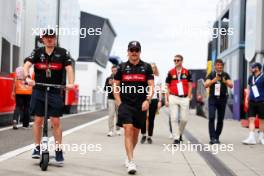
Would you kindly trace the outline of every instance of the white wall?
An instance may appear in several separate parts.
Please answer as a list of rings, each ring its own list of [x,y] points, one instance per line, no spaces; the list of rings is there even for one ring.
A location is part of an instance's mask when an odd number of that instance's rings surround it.
[[[62,32],[59,36],[59,43],[60,47],[62,47],[66,49],[70,52],[72,57],[76,60],[78,58],[79,54],[79,39],[80,17],[80,9],[79,2],[76,0],[60,0],[60,14],[59,27],[59,31],[63,31]],[[57,6],[58,0],[38,0],[37,5],[37,22],[36,26],[39,28],[57,28]],[[74,29],[78,30],[75,36],[74,34]]]
[[[37,0],[37,21],[36,26],[40,28],[47,28],[48,26],[56,28],[57,14],[57,0]]]
[[[12,51],[12,46],[15,45],[21,48],[22,38],[22,30],[23,20],[24,10],[23,12],[24,6],[24,0],[7,0],[9,1],[4,0],[0,0],[0,24],[1,22],[0,31],[0,40],[2,40],[2,37],[6,39],[10,44],[10,70],[12,70],[12,58],[13,60]],[[2,48],[2,44],[0,44],[0,48]],[[1,55],[3,51],[1,51],[0,53],[0,57]],[[1,58],[0,58],[0,64],[1,62]]]
[[[79,4],[77,0],[61,0],[60,20],[60,26],[61,30],[63,28],[71,32],[65,35],[60,35],[59,38],[59,42],[61,46],[62,47],[68,50],[71,54],[72,58],[76,60],[78,58],[79,54],[79,38],[80,18],[80,8]],[[79,33],[74,33],[77,29]],[[71,9],[73,10],[68,10]]]
[[[1,62],[2,48],[2,32],[3,18],[3,11],[4,3],[3,5],[4,0],[0,0],[0,65],[1,67]]]
[[[15,9],[16,9],[16,0],[12,0],[4,1],[6,0],[1,0],[1,9],[2,15],[1,20],[2,18],[1,27],[1,31],[2,37],[6,38],[8,41],[14,44],[16,44],[16,24],[18,20],[14,18],[14,14],[17,14]]]
[[[24,14],[22,30],[22,40],[20,54],[21,59],[20,60],[20,64],[24,64],[23,63],[24,58],[28,57],[33,50],[35,46],[35,36],[32,29],[36,27],[36,22],[37,8],[37,4],[35,0],[25,0],[24,7]]]
[[[98,86],[100,86],[101,91],[102,90],[104,86],[106,78],[111,74],[111,67],[112,65],[109,61],[106,68],[103,68],[94,62],[76,62],[75,81],[79,86],[79,95],[82,96],[89,96],[90,98],[90,103],[92,103],[93,90],[98,90]],[[102,75],[101,79],[98,79],[98,72],[100,72],[103,74]]]

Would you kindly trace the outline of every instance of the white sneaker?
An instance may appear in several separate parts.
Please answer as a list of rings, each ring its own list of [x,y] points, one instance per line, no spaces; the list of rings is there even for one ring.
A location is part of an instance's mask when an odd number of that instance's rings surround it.
[[[132,160],[133,161],[129,161],[128,166],[128,170],[127,168],[128,174],[132,174],[131,175],[136,173],[137,171],[135,162]]]
[[[129,166],[129,162],[128,158],[126,158],[125,163],[125,167],[128,168]]]
[[[109,132],[108,132],[107,136],[110,137],[111,137],[113,136],[113,132],[111,131]]]
[[[121,130],[116,130],[116,135],[121,136]]]
[[[255,133],[254,132],[250,132],[250,133],[247,139],[243,140],[242,143],[248,145],[253,145],[257,144],[256,137],[255,138]]]
[[[264,144],[264,133],[262,132],[260,132],[258,138],[258,143],[262,144],[263,146]]]
[[[173,139],[173,134],[170,134],[169,137],[169,139]]]
[[[264,145],[264,139],[263,138],[258,142],[263,145]]]

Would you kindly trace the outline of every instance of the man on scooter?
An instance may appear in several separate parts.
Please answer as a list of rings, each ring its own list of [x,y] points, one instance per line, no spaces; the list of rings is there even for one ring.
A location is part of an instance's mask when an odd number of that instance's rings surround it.
[[[40,149],[41,137],[43,121],[45,110],[45,88],[35,84],[35,82],[40,83],[53,84],[62,85],[64,81],[65,71],[66,70],[68,80],[66,88],[74,88],[74,74],[72,65],[72,61],[68,51],[63,48],[57,47],[57,40],[55,31],[51,29],[47,29],[43,31],[42,36],[41,35],[44,45],[45,46],[34,50],[30,56],[26,58],[23,67],[26,80],[25,80],[29,85],[34,86],[31,100],[30,105],[30,111],[34,118],[34,124],[33,128],[35,148],[33,149],[32,158],[36,159],[40,158]],[[64,105],[62,93],[61,89],[51,87],[48,93],[48,116],[51,120],[56,147],[55,154],[55,159],[59,164],[63,164],[64,160],[62,148],[60,147],[62,142],[62,131],[60,122],[60,118],[63,114],[63,109]],[[30,78],[29,70],[34,64],[35,81]]]

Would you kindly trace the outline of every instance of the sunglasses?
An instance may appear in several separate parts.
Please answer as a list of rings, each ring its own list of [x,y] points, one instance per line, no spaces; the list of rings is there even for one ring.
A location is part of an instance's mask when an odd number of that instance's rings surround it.
[[[43,38],[52,39],[56,38],[56,36],[54,35],[52,36],[43,36]]]
[[[140,49],[139,48],[132,48],[128,50],[131,52],[138,52],[136,53],[140,52]]]
[[[181,62],[181,60],[179,59],[174,59],[174,62]]]

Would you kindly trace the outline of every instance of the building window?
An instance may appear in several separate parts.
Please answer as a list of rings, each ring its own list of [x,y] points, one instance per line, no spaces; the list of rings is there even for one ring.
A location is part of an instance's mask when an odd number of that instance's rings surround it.
[[[17,46],[13,45],[13,62],[12,67],[14,72],[15,70],[19,65],[19,56],[20,48]]]
[[[228,47],[229,39],[228,33],[229,25],[229,12],[228,12],[222,17],[221,21],[220,32],[220,52],[221,52],[225,51]]]
[[[2,47],[1,62],[1,72],[8,73],[10,73],[10,53],[11,55],[10,50],[10,44],[6,39],[2,38]]]

